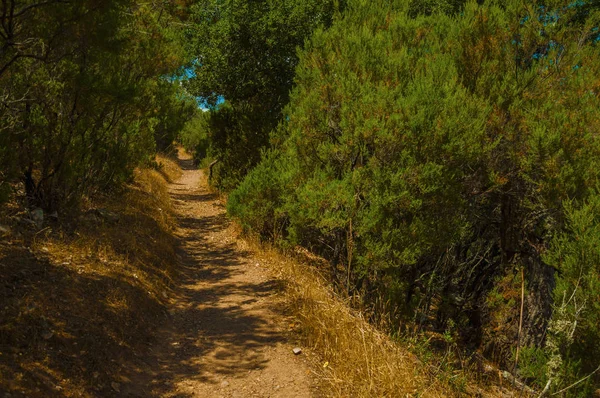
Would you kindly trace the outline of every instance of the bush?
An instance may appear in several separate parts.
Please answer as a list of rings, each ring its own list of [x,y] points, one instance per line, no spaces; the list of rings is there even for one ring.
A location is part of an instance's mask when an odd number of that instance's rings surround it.
[[[268,156],[233,195],[232,212],[257,231],[269,230],[269,217],[284,221],[286,241],[313,249],[332,261],[332,277],[350,290],[391,300],[408,319],[416,319],[419,325],[441,332],[451,323],[457,325],[462,342],[481,349],[511,370],[514,346],[544,348],[555,296],[555,268],[543,257],[553,238],[563,233],[567,217],[562,204],[569,200],[581,203],[591,196],[599,175],[599,56],[596,28],[600,14],[592,7],[582,14],[578,5],[560,1],[545,6],[522,1],[469,3],[455,16],[434,12],[427,16],[414,15],[405,2],[351,0],[345,15],[328,30],[317,30],[300,56],[296,80],[284,121],[272,140],[280,154],[275,164]],[[518,342],[521,269],[525,277],[525,314]],[[285,184],[269,183],[279,170],[285,177]],[[565,385],[566,379],[554,379],[553,390]],[[496,310],[509,315],[496,325]],[[575,357],[582,361],[587,354],[580,351]]]
[[[254,112],[248,109],[248,106],[234,106],[227,102],[215,110],[209,112],[208,127],[209,146],[208,151],[209,156],[218,161],[213,169],[212,184],[221,189],[227,191],[232,190],[261,158],[261,150],[268,144],[268,133],[260,112]]]
[[[226,104],[211,114],[209,127],[210,153],[218,162],[214,168],[214,185],[228,191],[234,188],[261,158],[261,152],[269,147],[269,133],[281,122],[283,108],[289,101],[289,91],[293,86],[295,68],[298,62],[297,50],[317,27],[331,24],[338,7],[343,7],[345,1],[321,0],[301,0],[258,1],[234,0],[224,2],[220,0],[211,0],[198,3],[191,7],[191,23],[188,32],[188,46],[197,59],[195,65],[195,76],[186,82],[187,89],[196,96],[203,98],[215,106],[220,98],[225,98]]]
[[[171,6],[157,7],[132,0],[90,1],[66,2],[54,0],[35,3],[23,0],[10,2],[20,12],[10,13],[0,28],[4,50],[0,56],[0,116],[3,122],[0,144],[0,168],[3,183],[24,180],[30,205],[52,210],[77,203],[82,196],[109,189],[130,179],[133,168],[152,159],[157,144],[167,146],[178,121],[179,112],[186,107],[178,93],[179,88],[166,82],[163,77],[183,64],[185,55],[177,38],[179,33],[168,26],[173,19]]]
[[[252,230],[264,237],[273,241],[280,240],[287,221],[280,211],[282,204],[283,195],[287,187],[282,163],[276,152],[268,152],[262,162],[250,172],[237,189],[232,192],[228,199],[227,209],[229,214],[238,218],[246,231]]]
[[[210,114],[207,112],[197,111],[195,115],[185,124],[179,135],[179,139],[184,148],[189,152],[193,154],[194,158],[198,163],[209,156],[210,141],[209,136],[209,122]]]
[[[573,390],[573,396],[591,396],[600,382],[600,375],[596,374],[598,365],[597,359],[600,355],[600,349],[597,343],[600,339],[600,304],[597,299],[600,295],[600,196],[595,191],[581,206],[571,201],[565,202],[566,228],[552,239],[549,250],[544,257],[545,261],[556,269],[557,273],[554,295],[554,309],[549,328],[546,346],[548,359],[546,373],[538,379],[541,386],[549,379],[556,385],[569,385],[594,372],[593,376]]]

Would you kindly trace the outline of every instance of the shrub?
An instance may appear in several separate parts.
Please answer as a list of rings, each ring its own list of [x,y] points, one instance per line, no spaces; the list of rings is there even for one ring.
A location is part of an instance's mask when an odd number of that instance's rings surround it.
[[[557,1],[546,5],[520,1],[469,3],[455,16],[434,12],[427,16],[414,15],[405,2],[355,0],[349,3],[347,13],[327,30],[317,30],[301,54],[295,84],[283,123],[272,139],[279,153],[279,162],[260,167],[232,195],[239,204],[248,194],[252,199],[232,212],[260,231],[273,214],[284,222],[286,240],[312,249],[332,260],[332,277],[350,291],[362,291],[367,298],[382,294],[418,324],[441,332],[454,322],[463,342],[482,349],[507,368],[512,369],[511,350],[516,346],[544,348],[555,296],[555,267],[543,257],[553,238],[563,233],[568,214],[562,205],[570,200],[582,203],[589,198],[598,179],[599,129],[598,119],[600,62],[596,36],[600,13],[593,7]],[[278,168],[285,176],[285,189],[273,192],[271,183],[260,184],[259,176],[276,175]],[[523,325],[519,325],[521,269],[525,294]],[[495,310],[510,315],[497,326]],[[567,381],[556,379],[556,391]],[[573,357],[581,361],[586,352]]]
[[[184,55],[176,31],[167,25],[173,18],[171,5],[157,7],[132,0],[90,1],[67,2],[55,0],[34,3],[20,0],[10,2],[13,12],[6,16],[1,31],[3,51],[0,55],[0,117],[4,120],[0,141],[0,168],[3,183],[24,180],[30,205],[53,210],[65,205],[76,204],[82,196],[111,188],[131,178],[133,167],[152,159],[158,141],[162,145],[172,134],[168,129],[177,128],[174,114],[183,107],[174,85],[166,83],[162,77],[184,62]]]
[[[179,135],[179,139],[186,150],[194,155],[195,160],[199,162],[209,156],[210,139],[209,138],[209,120],[210,114],[207,112],[197,111],[195,115],[185,124]]]
[[[227,209],[230,215],[238,217],[242,225],[247,231],[252,230],[265,238],[275,241],[280,239],[287,222],[280,210],[284,193],[287,185],[282,165],[277,153],[269,151],[265,156],[262,162],[250,172],[240,185],[229,195]]]
[[[549,249],[544,258],[547,263],[557,270],[556,285],[554,292],[554,309],[548,331],[548,337],[546,345],[548,360],[546,373],[538,378],[540,385],[544,385],[548,379],[556,386],[569,385],[576,382],[586,376],[592,374],[590,378],[579,384],[571,393],[575,396],[591,396],[600,381],[597,359],[600,354],[600,350],[597,343],[600,339],[600,304],[597,299],[600,294],[600,197],[595,191],[585,202],[579,205],[572,201],[565,202],[566,225],[564,230],[553,238]]]

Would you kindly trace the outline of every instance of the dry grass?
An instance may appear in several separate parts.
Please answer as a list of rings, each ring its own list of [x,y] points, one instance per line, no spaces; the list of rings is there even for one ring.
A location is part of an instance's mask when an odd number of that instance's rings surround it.
[[[0,243],[0,363],[0,391],[25,396],[111,396],[115,394],[114,383],[126,383],[125,377],[141,367],[135,361],[153,345],[153,330],[167,319],[165,305],[176,271],[176,240],[173,235],[174,219],[165,178],[175,179],[180,171],[170,158],[157,159],[164,165],[159,170],[149,169],[135,171],[135,182],[117,197],[94,202],[79,216],[74,229],[70,228],[70,214],[61,214],[59,223],[49,218],[41,230],[23,221],[26,217],[22,210],[14,208],[0,220],[0,224],[10,226],[11,232]]]
[[[177,162],[177,159],[172,156],[167,155],[163,154],[158,154],[156,158],[156,163],[157,161],[159,171],[168,182],[173,182],[182,176],[182,171]]]
[[[386,333],[369,323],[360,311],[353,309],[347,300],[335,293],[330,284],[320,271],[329,267],[325,261],[302,249],[287,255],[282,254],[279,250],[260,244],[250,238],[247,243],[264,263],[271,265],[275,277],[281,279],[286,287],[283,291],[284,299],[291,315],[296,321],[295,331],[303,344],[316,354],[314,367],[316,379],[321,382],[321,389],[330,397],[473,397],[490,398],[519,396],[520,392],[514,390],[510,384],[499,382],[495,375],[467,369],[455,369],[451,366],[447,369],[443,359],[429,353],[427,361],[421,361],[415,354],[428,348],[417,342],[395,341]]]
[[[319,273],[314,263],[320,261],[305,255],[302,261],[298,255],[291,257],[283,255],[276,250],[259,246],[255,243],[249,243],[255,247],[258,256],[264,256],[264,262],[272,265],[277,277],[285,281],[285,300],[298,324],[298,330],[303,343],[317,353],[319,363],[315,365],[317,379],[323,382],[321,388],[331,397],[443,397],[453,395],[442,386],[436,385],[416,357],[366,321],[360,312],[351,309],[345,301],[335,294],[325,279]]]
[[[115,396],[114,383],[127,383],[127,378],[144,366],[135,361],[155,345],[153,330],[167,320],[166,305],[176,273],[176,239],[172,236],[175,222],[166,183],[177,179],[182,171],[170,157],[159,157],[157,169],[136,170],[135,182],[118,197],[91,204],[89,210],[80,217],[74,230],[62,227],[69,215],[61,214],[61,223],[49,220],[42,230],[23,222],[23,211],[14,207],[0,215],[0,225],[9,225],[12,231],[0,239],[0,392],[34,397],[59,396]],[[322,388],[331,397],[437,397],[457,395],[411,353],[371,325],[335,293],[318,271],[318,259],[305,256],[286,257],[273,249],[258,247],[255,254],[273,267],[277,277],[286,282],[285,297],[303,343],[317,354],[315,361],[316,380],[322,380]]]

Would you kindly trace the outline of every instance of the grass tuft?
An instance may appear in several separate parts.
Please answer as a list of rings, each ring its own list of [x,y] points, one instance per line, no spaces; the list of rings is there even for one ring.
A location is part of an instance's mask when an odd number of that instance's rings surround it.
[[[162,154],[158,154],[156,158],[157,169],[162,175],[166,181],[170,182],[174,182],[182,176],[182,171],[178,164],[177,159],[170,155]]]

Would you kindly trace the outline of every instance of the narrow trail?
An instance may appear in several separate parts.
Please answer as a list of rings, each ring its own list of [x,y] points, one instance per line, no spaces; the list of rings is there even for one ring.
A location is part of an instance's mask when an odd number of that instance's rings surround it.
[[[217,196],[209,191],[203,172],[195,168],[191,159],[182,153],[179,160],[184,173],[179,181],[170,185],[170,191],[179,220],[177,234],[181,242],[180,258],[181,268],[180,285],[174,288],[170,298],[169,322],[157,333],[157,345],[153,347],[149,358],[140,358],[141,368],[136,370],[138,376],[126,391],[121,391],[125,396],[184,397],[309,397],[318,395],[311,381],[309,368],[303,355],[294,356],[285,330],[290,321],[278,310],[277,282],[269,278],[267,270],[230,228],[224,209]]]

